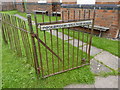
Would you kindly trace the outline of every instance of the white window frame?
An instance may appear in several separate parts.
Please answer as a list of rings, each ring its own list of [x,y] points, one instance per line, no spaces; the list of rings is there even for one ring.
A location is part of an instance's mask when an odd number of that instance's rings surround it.
[[[60,0],[60,3],[62,3],[62,0]]]
[[[38,3],[47,3],[47,0],[39,0]]]
[[[77,0],[77,4],[95,4],[96,0]]]

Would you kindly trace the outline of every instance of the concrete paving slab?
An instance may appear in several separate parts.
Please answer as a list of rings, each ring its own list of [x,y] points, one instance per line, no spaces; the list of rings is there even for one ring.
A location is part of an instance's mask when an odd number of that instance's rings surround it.
[[[109,76],[107,77],[95,77],[95,84],[89,84],[91,85],[87,84],[74,84],[68,85],[64,87],[64,90],[67,90],[67,88],[96,88],[94,89],[96,90],[99,88],[118,88],[118,76]],[[93,89],[92,89],[92,90],[93,90]]]
[[[78,47],[78,39],[74,39],[74,46],[77,47]],[[82,41],[79,40],[79,46],[82,46]],[[73,45],[73,40],[70,40],[69,43]],[[84,46],[86,43],[83,43]],[[68,42],[68,41],[67,40],[67,42]]]
[[[103,77],[96,77],[95,86],[95,88],[118,88],[118,76],[109,76],[105,78]]]
[[[111,72],[113,70],[111,70],[97,61],[93,58],[90,62],[90,67],[92,72],[96,74],[104,73],[105,72]]]
[[[91,56],[94,56],[103,51],[102,49],[99,49],[93,46],[91,46],[91,53],[90,51]],[[86,46],[87,48],[86,44],[83,48],[83,51],[86,52]],[[82,47],[79,48],[82,49]],[[87,49],[89,49],[88,47]],[[87,51],[88,53],[88,50]]]
[[[63,39],[62,34],[62,32],[58,32],[58,38]],[[57,33],[56,35],[57,31],[56,30],[52,30],[52,35],[57,36]],[[64,34],[64,40],[68,40],[68,35]],[[69,36],[69,39],[73,39],[73,38]],[[50,34],[50,31],[46,31],[49,32]]]
[[[63,88],[94,88],[95,88],[94,84],[89,84],[91,85],[87,84],[72,84],[70,85],[69,85]],[[67,89],[63,89],[65,90]]]
[[[110,67],[115,70],[119,69],[118,68],[118,57],[111,54],[111,53],[104,51],[98,55],[94,57],[95,59],[100,61],[104,63],[106,65]]]

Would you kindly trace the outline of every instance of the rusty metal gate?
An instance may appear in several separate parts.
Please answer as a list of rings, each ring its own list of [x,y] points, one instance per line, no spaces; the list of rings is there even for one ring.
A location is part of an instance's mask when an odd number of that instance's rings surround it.
[[[38,15],[34,14],[34,18],[35,22],[33,22],[30,15],[27,16],[29,29],[26,26],[27,23],[17,18],[17,21],[15,20],[16,18],[15,16],[11,16],[3,14],[2,15],[4,22],[3,20],[2,28],[3,34],[3,38],[6,43],[10,42],[10,45],[14,43],[16,50],[20,56],[22,51],[19,52],[20,48],[22,48],[22,44],[20,47],[20,43],[22,43],[24,47],[24,49],[25,55],[29,58],[27,59],[33,61],[34,65],[37,75],[43,76],[41,77],[44,78],[61,73],[75,69],[85,66],[90,64],[90,51],[92,40],[92,35],[93,31],[94,23],[95,10],[75,10],[71,11],[67,10],[68,11],[62,11],[61,14],[61,18],[57,16],[57,11],[55,16],[47,16],[44,12],[40,15]],[[86,30],[88,29],[92,33],[88,34],[84,33],[85,32],[80,32],[80,29]],[[7,25],[11,25],[9,26],[15,28],[11,28],[11,34],[10,31],[4,23],[12,23]],[[5,21],[9,19],[12,22],[7,22]],[[14,26],[14,25],[13,21],[18,23]],[[92,26],[91,30],[90,30],[89,25],[93,25]],[[25,36],[25,40],[23,39],[21,40],[20,38],[24,38]],[[14,41],[12,42],[11,38],[12,39],[13,37]],[[19,32],[23,32],[20,34],[19,36]],[[19,47],[17,47],[17,44],[19,44]],[[76,25],[80,24],[79,25],[79,26]],[[28,41],[30,40],[31,42]]]

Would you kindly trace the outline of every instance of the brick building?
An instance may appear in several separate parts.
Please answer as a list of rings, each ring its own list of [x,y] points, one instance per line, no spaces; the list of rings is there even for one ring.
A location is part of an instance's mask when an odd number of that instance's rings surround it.
[[[120,8],[119,3],[120,5],[120,0],[98,0],[92,4],[90,4],[86,5],[83,1],[83,4],[79,4],[77,1],[76,3],[78,4],[74,4],[75,2],[71,2],[73,3],[72,5],[70,1],[70,4],[69,2],[66,4],[67,3],[63,4],[62,5],[61,10],[70,10],[71,14],[72,13],[70,17],[70,19],[73,19],[74,14],[73,11],[76,10],[76,11],[80,10],[82,11],[87,10],[85,11],[89,10],[93,10],[96,9],[95,24],[96,25],[102,27],[106,27],[110,29],[101,33],[103,34],[102,35],[103,37],[116,38],[119,36],[120,28]],[[96,30],[94,30],[94,34],[99,35],[100,31]],[[65,16],[63,17],[67,18],[69,17]],[[91,12],[91,18],[92,16],[92,11]],[[84,30],[86,31],[84,32],[90,32],[88,31]]]
[[[120,30],[120,10],[119,3],[120,5],[120,0],[34,0],[34,3],[33,0],[27,0],[25,4],[21,1],[23,0],[17,0],[17,8],[18,10],[23,12],[25,7],[26,9],[26,11],[29,12],[33,12],[35,10],[44,11],[48,11],[49,14],[51,14],[51,12],[59,12],[63,10],[67,10],[69,9],[72,14],[71,15],[71,20],[73,17],[73,10],[83,10],[81,11],[87,10],[85,11],[89,10],[92,10],[96,8],[96,10],[95,25],[97,25],[102,27],[106,27],[110,29],[109,30],[102,32],[102,36],[105,37],[113,38],[117,38]],[[96,30],[94,30],[94,33],[97,35],[99,35],[100,31]],[[68,18],[67,17],[66,14],[64,17]],[[84,32],[88,32],[90,31],[86,31]],[[92,13],[92,11],[90,12]],[[92,14],[91,15],[92,18]]]
[[[28,13],[35,11],[33,10],[44,11],[48,11],[48,13],[55,12],[60,12],[61,4],[59,0],[33,0],[35,1],[31,0],[28,0],[23,3],[23,1],[17,0],[17,5],[16,3],[17,10],[24,12],[26,9],[26,12],[30,12]]]
[[[120,4],[120,0],[96,0],[96,4]]]
[[[12,10],[16,9],[15,4],[15,0],[0,0],[0,11]]]

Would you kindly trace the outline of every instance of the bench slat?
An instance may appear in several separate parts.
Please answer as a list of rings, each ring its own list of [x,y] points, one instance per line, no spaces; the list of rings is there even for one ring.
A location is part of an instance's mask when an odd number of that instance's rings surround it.
[[[109,30],[109,28],[100,26],[94,25],[94,29],[97,30],[101,31],[105,31]],[[93,25],[89,25],[89,28],[93,27],[91,26]],[[83,26],[86,28],[88,28],[88,26]]]

